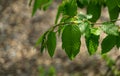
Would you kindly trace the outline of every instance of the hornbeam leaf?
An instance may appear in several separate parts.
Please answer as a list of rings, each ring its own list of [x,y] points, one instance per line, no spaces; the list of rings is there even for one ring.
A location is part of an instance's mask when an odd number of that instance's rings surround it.
[[[86,45],[89,53],[90,55],[94,54],[97,50],[99,43],[99,37],[101,36],[92,34],[88,37],[85,37],[86,41]]]
[[[116,44],[116,36],[110,35],[109,35],[105,38],[104,39],[101,44],[102,50],[102,54],[109,52]]]
[[[52,2],[52,0],[35,0],[34,3],[33,7],[32,16],[34,15],[38,8],[39,9],[43,8],[45,10]]]
[[[66,25],[63,31],[62,36],[62,48],[66,50],[65,51],[68,56],[71,60],[79,53],[80,49],[81,42],[80,41],[81,33],[79,27],[76,25]]]
[[[119,8],[120,6],[120,0],[115,0],[118,6]]]
[[[63,6],[65,5],[61,4],[58,8],[56,17],[55,22],[56,25],[58,21],[61,13],[63,12],[64,7]]]
[[[67,15],[72,17],[76,15],[77,13],[77,5],[76,0],[66,0],[64,5],[63,14],[63,15]]]
[[[36,43],[36,46],[38,46],[42,41],[44,37],[44,33],[42,36],[40,36]]]
[[[50,32],[49,33],[47,39],[47,47],[49,55],[52,57],[54,54],[56,46],[56,33],[52,31]]]
[[[111,20],[115,20],[118,18],[119,14],[119,11],[120,9],[117,5],[116,7],[110,10],[111,9],[108,9],[109,13],[109,16]],[[113,21],[115,22],[117,21]]]
[[[106,34],[118,36],[119,32],[118,34],[118,26],[117,26],[113,23],[109,22],[105,22],[104,24],[103,22],[101,29],[102,27],[102,29]]]
[[[87,10],[87,14],[91,14],[92,16],[93,17],[89,20],[92,22],[96,22],[99,18],[101,14],[101,5],[97,4],[91,2],[91,3],[88,4]]]
[[[110,10],[114,9],[117,5],[116,1],[114,0],[106,0],[106,5],[107,5],[109,10]]]
[[[116,36],[116,45],[119,50],[120,46],[120,31],[118,36]]]

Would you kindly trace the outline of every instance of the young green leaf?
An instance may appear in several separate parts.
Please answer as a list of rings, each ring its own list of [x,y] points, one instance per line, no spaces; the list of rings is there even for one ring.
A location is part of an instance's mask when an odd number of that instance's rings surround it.
[[[99,43],[99,35],[96,35],[92,34],[88,37],[85,37],[86,41],[87,48],[90,55],[94,54],[97,50]]]
[[[90,26],[92,26],[87,22],[82,22],[78,25],[81,32],[81,34],[89,35],[90,30]]]
[[[101,44],[102,50],[102,54],[109,52],[116,44],[116,36],[110,35],[109,35],[105,38],[104,39]]]
[[[101,27],[104,32],[110,35],[114,35],[117,36],[118,34],[118,28],[114,23],[108,22],[104,22],[106,23],[103,23]]]
[[[96,22],[99,18],[101,14],[101,5],[93,3],[89,3],[87,9],[87,14],[91,14],[92,16],[93,17],[89,20],[92,22]]]
[[[50,32],[49,33],[47,39],[47,47],[49,55],[52,57],[54,54],[56,46],[56,33],[52,31]]]
[[[100,36],[101,30],[100,28],[91,28],[91,33],[98,36],[99,34]]]
[[[80,49],[81,42],[80,41],[81,33],[79,27],[76,25],[66,25],[63,31],[62,36],[62,46],[64,50],[65,48],[65,51],[68,56],[71,60],[79,53]]]

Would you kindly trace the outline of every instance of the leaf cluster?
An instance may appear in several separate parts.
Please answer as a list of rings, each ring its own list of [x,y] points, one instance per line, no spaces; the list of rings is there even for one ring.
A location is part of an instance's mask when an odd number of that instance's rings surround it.
[[[53,57],[56,48],[57,42],[57,37],[55,36],[59,35],[60,38],[61,36],[62,42],[62,47],[65,51],[68,56],[71,60],[75,58],[75,57],[80,51],[81,41],[81,36],[84,36],[87,48],[90,55],[95,54],[98,49],[98,46],[101,45],[101,49],[102,49],[101,52],[103,54],[109,52],[115,45],[118,49],[120,46],[120,35],[119,28],[115,23],[119,15],[120,9],[120,0],[63,0],[61,4],[58,7],[57,15],[56,16],[55,25],[49,29],[38,39],[37,44],[37,45],[41,45],[41,52],[43,52],[46,47],[48,51],[48,52],[51,57]],[[49,7],[52,2],[52,0],[34,0],[33,12],[32,15],[34,15],[38,8],[39,9],[43,9],[43,10]],[[101,11],[103,7],[107,7],[108,9],[110,20],[111,21],[102,22],[99,27],[95,27],[95,22],[99,19],[101,15]],[[77,10],[79,8],[86,8],[87,13],[86,14],[78,13]],[[106,33],[107,36],[103,39],[101,44],[100,43],[99,41],[101,33],[102,32]],[[61,19],[60,17],[61,15]]]

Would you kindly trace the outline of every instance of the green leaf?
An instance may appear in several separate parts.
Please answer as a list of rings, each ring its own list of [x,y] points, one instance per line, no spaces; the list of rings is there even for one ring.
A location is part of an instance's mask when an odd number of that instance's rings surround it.
[[[101,44],[102,50],[102,54],[109,52],[116,44],[116,36],[110,35],[109,35],[105,38],[104,39]]]
[[[53,0],[35,0],[34,3],[33,7],[32,16],[34,15],[38,8],[39,9],[43,9],[41,8],[45,9],[51,4],[49,3],[53,3],[51,1]]]
[[[117,6],[115,7],[114,8],[110,10],[111,9],[108,9],[110,18],[112,20],[116,20],[118,18],[119,14],[119,7]]]
[[[32,17],[34,15],[38,8],[39,9],[40,8],[43,2],[42,0],[35,0],[34,3],[32,14]]]
[[[78,26],[76,25],[66,25],[63,31],[62,36],[62,46],[64,50],[65,48],[65,51],[68,56],[71,60],[79,53],[80,49],[81,42],[80,41],[81,33]]]
[[[47,32],[46,32],[42,35],[40,39],[38,39],[38,43],[41,43],[41,50],[40,48],[42,54],[43,52],[46,47],[46,37],[49,32],[48,30]],[[42,41],[41,42],[41,40],[42,40]]]
[[[77,6],[80,8],[84,8],[84,6],[81,2],[80,0],[77,0]]]
[[[106,5],[107,5],[109,10],[110,10],[114,9],[117,5],[115,0],[108,0],[106,1]]]
[[[116,0],[116,2],[119,8],[120,8],[120,0]]]
[[[98,36],[99,34],[100,36],[101,30],[100,28],[91,28],[91,33]]]
[[[40,50],[42,54],[43,52],[46,47],[46,39],[44,35],[42,42],[41,43],[41,49]]]
[[[116,45],[119,50],[120,46],[120,31],[118,36],[116,36]]]
[[[48,9],[47,8],[51,5],[53,0],[47,0],[49,1],[45,3],[42,7],[44,11]]]
[[[104,22],[101,27],[102,29],[106,34],[113,35],[117,36],[118,34],[118,25],[117,27],[114,23],[108,22]]]
[[[86,41],[87,48],[90,55],[94,54],[97,50],[99,43],[99,35],[96,35],[92,34],[88,37],[85,37]]]
[[[92,22],[96,22],[99,18],[101,14],[101,5],[93,3],[89,3],[87,9],[87,14],[91,14],[92,15],[92,19],[89,20]]]
[[[62,25],[58,27],[58,35],[59,37],[62,31],[63,31],[64,27],[63,25]]]
[[[51,57],[53,57],[55,51],[56,45],[56,33],[52,31],[50,32],[49,33],[47,39],[47,46],[48,52]]]
[[[83,34],[84,34],[88,36],[90,31],[91,25],[87,22],[82,22],[78,25],[79,27],[82,35]]]
[[[41,35],[37,41],[35,46],[38,46],[42,41],[44,37],[44,33],[42,36]]]
[[[65,5],[61,4],[58,8],[56,17],[55,22],[56,25],[57,23],[59,18],[61,13],[62,13],[62,12],[64,8],[63,6]]]
[[[119,15],[119,9],[118,4],[119,2],[120,3],[120,0],[118,3],[117,1],[118,0],[107,0],[106,3],[108,7],[109,15],[111,20],[117,19]]]
[[[77,13],[77,5],[76,0],[67,0],[63,3],[66,3],[64,4],[63,15],[67,15],[72,17],[76,15]]]

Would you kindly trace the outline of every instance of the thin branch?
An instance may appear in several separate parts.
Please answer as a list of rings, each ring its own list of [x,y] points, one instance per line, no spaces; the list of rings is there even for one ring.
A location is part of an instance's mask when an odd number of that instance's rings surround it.
[[[93,23],[89,21],[89,23],[93,24],[94,25],[100,25],[104,23],[105,22]],[[107,22],[111,22],[120,21],[120,19],[113,19],[115,20],[105,21]]]

